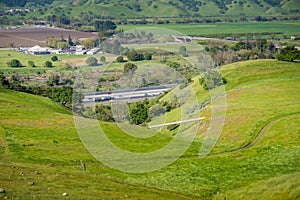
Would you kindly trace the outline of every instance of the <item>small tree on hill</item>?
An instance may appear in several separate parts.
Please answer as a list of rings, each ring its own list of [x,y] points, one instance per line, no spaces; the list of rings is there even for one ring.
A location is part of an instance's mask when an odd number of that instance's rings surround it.
[[[123,56],[118,56],[116,59],[116,60],[118,63],[122,63],[126,61],[124,60]]]
[[[16,59],[13,59],[8,63],[9,67],[15,68],[20,67],[22,67],[22,65],[20,61]]]
[[[86,64],[90,66],[96,66],[98,64],[98,60],[94,57],[90,57],[86,59]]]
[[[35,67],[35,63],[34,62],[30,60],[29,62],[28,60],[28,66],[31,67]]]
[[[138,67],[138,66],[132,63],[126,63],[124,66],[124,72],[125,74],[130,72],[134,72]]]
[[[53,67],[52,62],[51,61],[47,61],[44,63],[44,67],[48,67],[49,68]]]
[[[206,90],[214,88],[227,82],[222,78],[220,73],[219,72],[214,70],[210,70],[202,74],[202,76],[199,80],[199,84]]]
[[[105,63],[106,62],[106,58],[103,56],[101,56],[100,59],[101,63]]]
[[[68,42],[69,46],[73,46],[74,44],[70,35],[68,37]]]
[[[145,60],[152,60],[152,54],[149,53],[144,56],[145,58]]]
[[[56,62],[54,61],[58,61],[58,57],[56,56],[52,56],[51,59],[51,61]]]
[[[179,48],[179,52],[182,56],[186,57],[187,55],[187,50],[185,46],[180,46]]]

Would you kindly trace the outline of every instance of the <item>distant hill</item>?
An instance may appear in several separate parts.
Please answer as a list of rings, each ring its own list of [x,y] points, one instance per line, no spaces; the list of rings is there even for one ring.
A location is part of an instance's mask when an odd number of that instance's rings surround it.
[[[296,0],[128,0],[126,1],[116,0],[38,0],[0,0],[1,10],[20,7],[35,8],[47,8],[38,16],[63,15],[77,19],[82,15],[87,15],[86,17],[99,17],[103,18],[108,17],[116,19],[147,18],[154,18],[158,17],[162,18],[187,17],[216,17],[221,16],[234,17],[277,16],[296,15],[300,13],[300,1]]]

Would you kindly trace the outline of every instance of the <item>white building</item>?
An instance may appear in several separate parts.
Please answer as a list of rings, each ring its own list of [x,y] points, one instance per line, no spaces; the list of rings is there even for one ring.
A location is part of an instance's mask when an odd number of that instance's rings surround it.
[[[47,48],[43,48],[38,45],[37,45],[33,47],[32,47],[27,50],[29,54],[37,55],[46,54],[50,54],[50,52]]]

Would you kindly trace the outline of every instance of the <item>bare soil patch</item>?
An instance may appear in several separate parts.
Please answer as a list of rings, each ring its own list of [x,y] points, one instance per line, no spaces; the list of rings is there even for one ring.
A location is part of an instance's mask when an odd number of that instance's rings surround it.
[[[39,27],[26,27],[26,28],[4,29],[0,29],[0,47],[2,48],[9,47],[13,44],[13,47],[30,47],[35,45],[46,46],[46,42],[47,38],[51,37],[51,36],[59,38],[62,36],[66,39],[67,39],[69,35],[71,36],[73,41],[79,40],[79,39],[95,37],[97,36],[97,33],[82,32],[73,30],[61,29],[61,28]]]

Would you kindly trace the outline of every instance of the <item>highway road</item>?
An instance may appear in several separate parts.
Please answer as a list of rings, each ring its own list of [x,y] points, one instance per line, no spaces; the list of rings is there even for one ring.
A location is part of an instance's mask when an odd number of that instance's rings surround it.
[[[176,84],[172,84],[168,85],[153,87],[139,88],[131,89],[126,89],[111,91],[101,92],[83,93],[84,98],[82,100],[84,104],[90,104],[94,102],[101,102],[105,104],[109,103],[120,102],[131,102],[147,98],[152,98],[157,96],[165,92],[170,90],[176,86]]]

